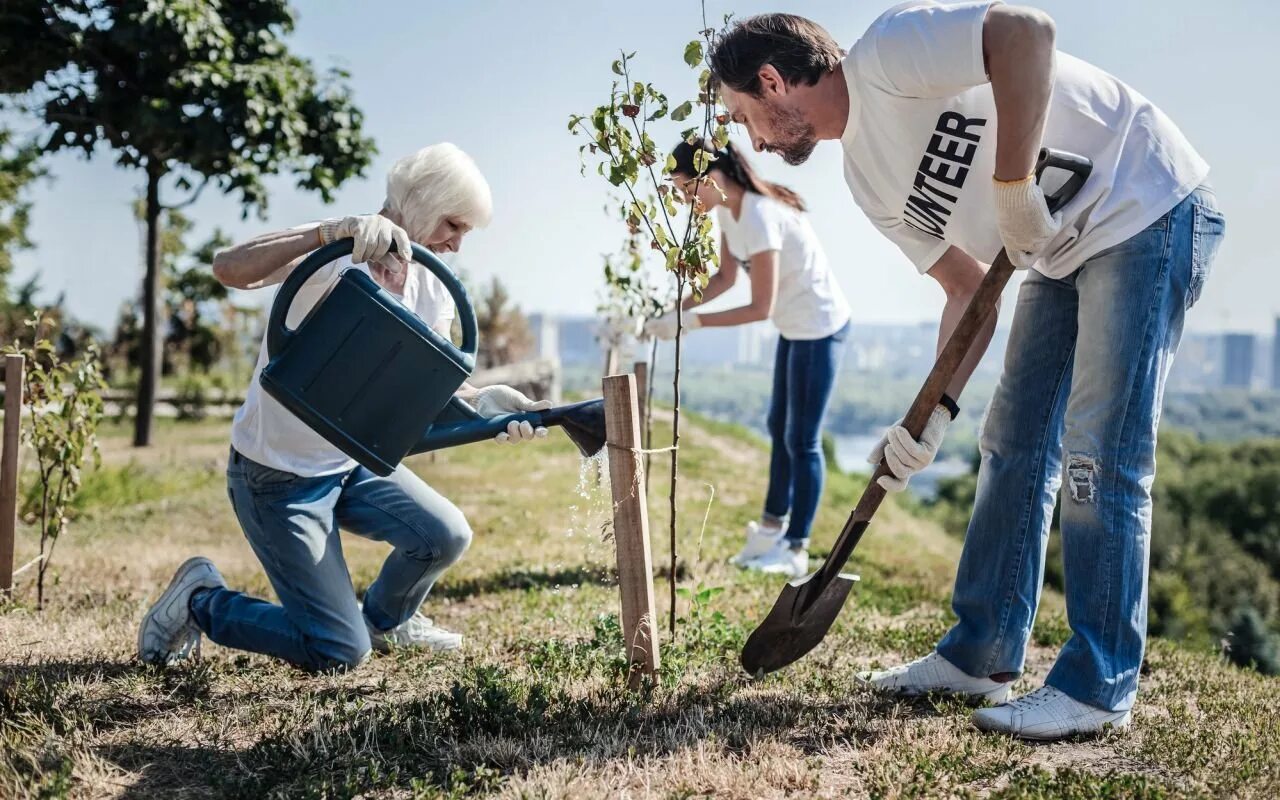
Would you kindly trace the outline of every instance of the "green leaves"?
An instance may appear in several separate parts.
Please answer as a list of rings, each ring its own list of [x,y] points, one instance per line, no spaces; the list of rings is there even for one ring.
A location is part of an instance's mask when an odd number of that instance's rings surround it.
[[[283,41],[294,23],[287,0],[229,3],[212,0],[87,4],[80,0],[48,0],[41,14],[24,17],[21,25],[0,31],[0,50],[17,55],[0,66],[0,85],[5,93],[21,95],[28,110],[45,124],[44,150],[79,148],[91,157],[105,143],[120,164],[135,167],[162,165],[197,185],[208,179],[226,192],[236,194],[245,212],[264,209],[267,177],[282,174],[294,175],[299,186],[330,201],[339,185],[367,170],[375,150],[341,69],[324,71],[290,52]],[[12,36],[23,38],[20,47],[10,47]]]
[[[703,44],[701,40],[692,40],[686,46],[684,52],[684,60],[687,65],[692,68],[698,67],[703,61]]]
[[[673,121],[681,122],[687,119],[692,112],[692,101],[685,101],[672,110],[670,116]]]
[[[34,344],[28,348],[12,347],[5,352],[24,354],[26,361],[26,385],[23,399],[24,409],[21,432],[23,443],[30,447],[37,461],[39,484],[29,503],[24,503],[23,516],[33,516],[40,530],[40,555],[51,552],[53,543],[64,532],[67,522],[67,510],[81,485],[83,465],[87,459],[98,460],[97,428],[103,413],[102,391],[106,388],[97,347],[91,344],[80,359],[62,362],[47,337],[45,320],[38,316],[27,322]],[[46,557],[38,564],[37,605],[42,606],[44,581],[50,561]]]

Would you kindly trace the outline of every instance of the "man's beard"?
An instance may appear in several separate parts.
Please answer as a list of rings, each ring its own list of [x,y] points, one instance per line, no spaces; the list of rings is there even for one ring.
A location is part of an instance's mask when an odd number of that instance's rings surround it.
[[[818,141],[814,127],[804,119],[800,112],[794,109],[787,109],[767,102],[765,105],[775,137],[766,145],[768,150],[777,154],[787,163],[794,166],[805,163],[816,147]]]

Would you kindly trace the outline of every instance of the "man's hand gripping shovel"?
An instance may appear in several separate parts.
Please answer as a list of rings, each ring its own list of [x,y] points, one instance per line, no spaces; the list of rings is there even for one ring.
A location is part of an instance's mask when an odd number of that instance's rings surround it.
[[[886,493],[877,481],[889,471],[882,460],[822,566],[809,576],[791,581],[785,587],[767,616],[746,641],[740,660],[745,671],[757,678],[791,664],[815,648],[824,638],[845,603],[857,577],[841,572],[871,521]],[[996,303],[1015,269],[1005,251],[1001,250],[970,302],[902,423],[917,439]],[[1037,179],[1049,168],[1065,170],[1071,174],[1056,193],[1046,197],[1050,212],[1055,213],[1074,197],[1091,173],[1092,164],[1087,158],[1043,148],[1036,166]]]

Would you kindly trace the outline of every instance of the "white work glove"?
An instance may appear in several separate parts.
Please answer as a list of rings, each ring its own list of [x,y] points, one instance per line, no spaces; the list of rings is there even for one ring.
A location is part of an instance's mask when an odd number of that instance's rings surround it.
[[[320,237],[323,244],[328,244],[336,240],[349,237],[354,239],[352,255],[352,263],[380,262],[387,269],[396,274],[403,270],[403,264],[408,262],[412,257],[410,237],[405,230],[380,214],[373,214],[326,220],[320,224]],[[394,241],[397,258],[386,258]]]
[[[677,322],[676,311],[673,310],[645,323],[644,332],[646,337],[670,340],[676,338],[677,328]],[[685,331],[692,331],[701,328],[701,320],[698,314],[687,312],[683,316],[683,326]]]
[[[909,480],[913,475],[929,466],[935,459],[948,427],[952,420],[951,413],[944,405],[938,405],[931,414],[919,441],[914,440],[901,422],[889,428],[869,456],[868,462],[877,467],[883,458],[891,474],[882,476],[877,483],[888,492],[900,492],[906,489]]]
[[[512,387],[504,385],[494,385],[479,389],[474,397],[472,404],[476,411],[483,417],[487,418],[514,413],[545,411],[552,407],[550,400],[534,401]],[[509,442],[513,444],[546,437],[547,428],[540,426],[535,429],[528,421],[519,422],[512,421],[505,432],[500,433],[494,438],[499,443]]]
[[[1061,213],[1050,214],[1044,194],[1033,175],[1019,181],[1005,182],[994,179],[995,203],[998,228],[1001,238],[1011,262],[1018,268],[1025,269],[1033,265],[1050,242],[1060,231],[1062,218]]]

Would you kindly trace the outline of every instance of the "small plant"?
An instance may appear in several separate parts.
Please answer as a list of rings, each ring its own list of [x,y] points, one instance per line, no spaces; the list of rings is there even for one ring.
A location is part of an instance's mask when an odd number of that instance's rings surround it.
[[[642,254],[657,253],[666,271],[673,275],[677,325],[673,374],[673,430],[671,446],[670,513],[671,588],[669,630],[674,636],[676,621],[678,447],[680,439],[680,386],[683,322],[680,300],[687,290],[699,296],[709,277],[710,267],[719,263],[712,220],[696,196],[714,157],[700,148],[693,159],[698,174],[689,188],[689,202],[672,182],[673,157],[661,155],[649,127],[668,118],[677,123],[688,119],[697,104],[702,110],[702,124],[682,130],[679,135],[688,142],[700,136],[722,147],[728,140],[725,116],[716,114],[716,101],[705,59],[717,32],[706,26],[703,8],[704,31],[686,46],[682,57],[689,68],[701,68],[696,99],[683,102],[672,108],[667,95],[632,76],[633,53],[624,53],[612,63],[613,80],[608,102],[583,115],[571,115],[567,129],[590,140],[579,147],[584,176],[590,162],[613,189],[612,202],[627,231],[627,252],[632,255],[631,269],[619,271],[606,260],[606,282],[610,296],[626,297],[629,304],[635,298],[632,281],[641,273]],[[639,307],[648,315],[647,298],[640,298]]]
[[[688,618],[680,620],[692,625],[692,631],[685,645],[690,652],[707,651],[716,656],[726,651],[740,648],[744,640],[742,625],[731,623],[722,611],[712,608],[714,599],[725,591],[723,587],[706,585],[700,581],[696,588],[681,587],[677,591],[678,596],[689,602]]]
[[[57,541],[67,527],[69,507],[82,484],[82,465],[91,457],[96,467],[100,462],[96,431],[104,413],[101,393],[106,387],[101,371],[101,361],[96,345],[90,345],[80,357],[70,361],[60,360],[51,341],[38,335],[30,348],[13,347],[8,351],[24,355],[27,363],[24,404],[27,424],[22,428],[22,439],[34,452],[37,461],[39,485],[23,515],[34,517],[40,532],[37,577],[37,609],[43,609],[45,579]],[[43,322],[38,316],[27,323],[36,333],[41,330]]]

